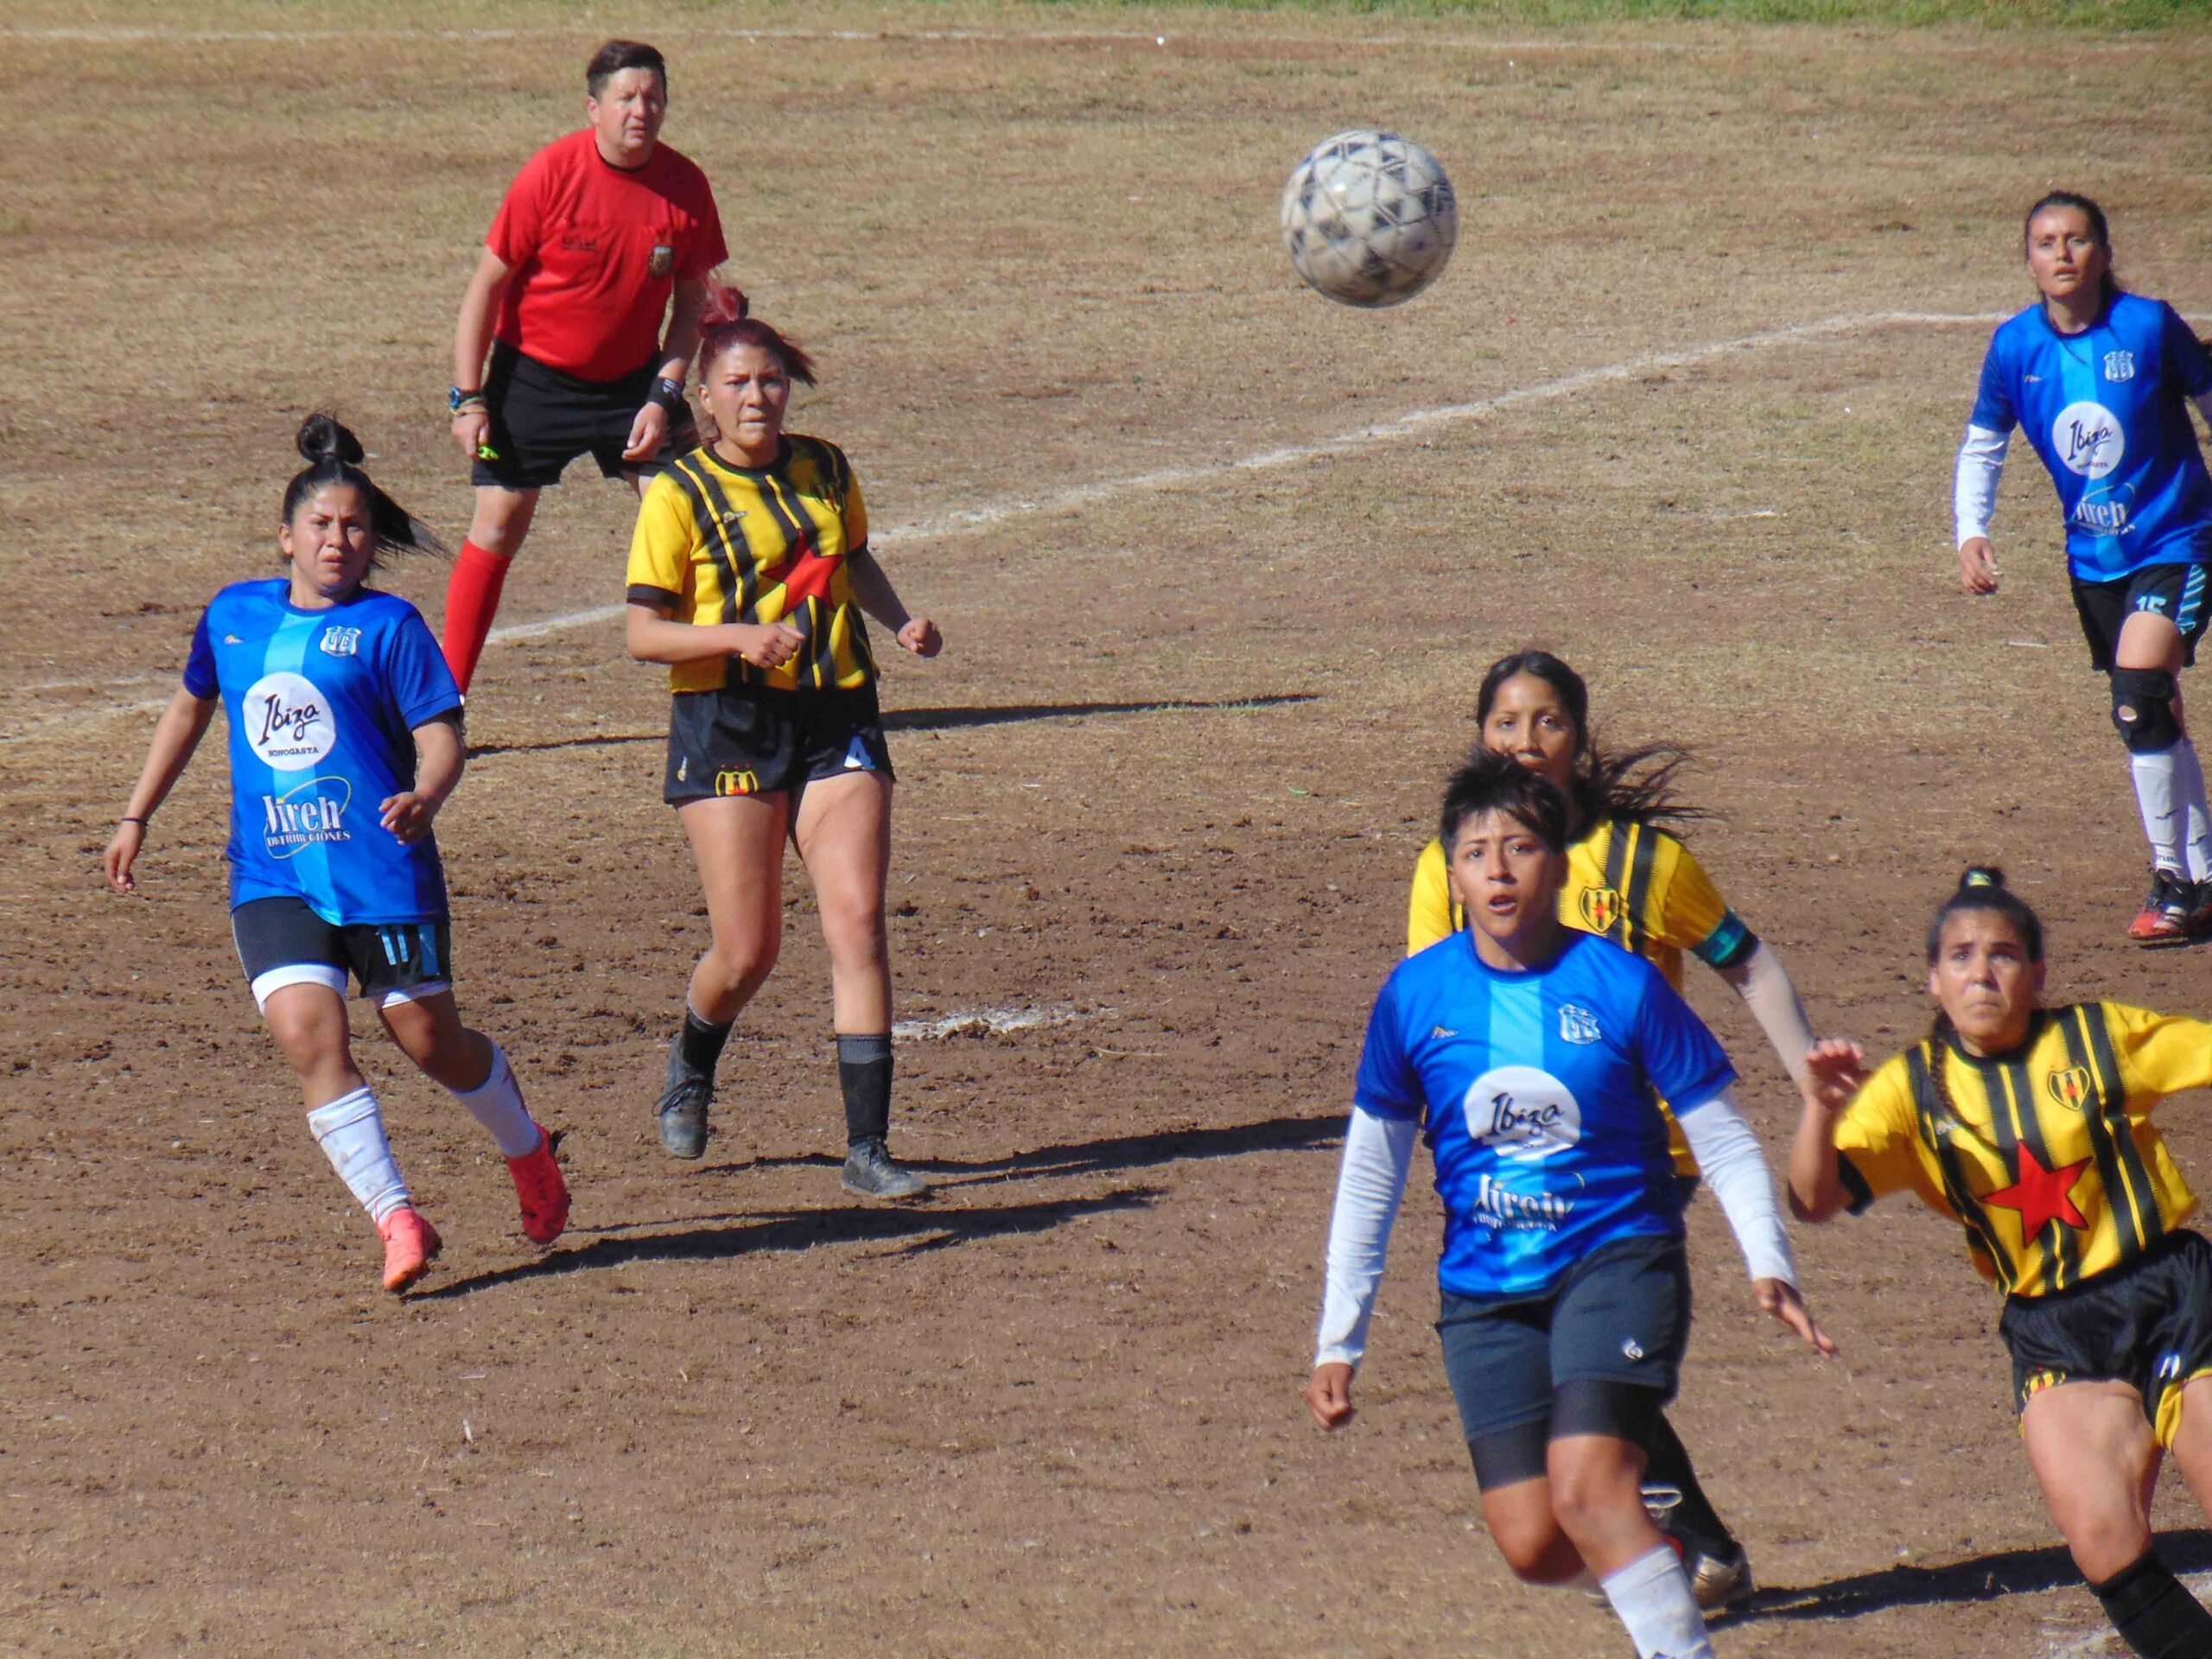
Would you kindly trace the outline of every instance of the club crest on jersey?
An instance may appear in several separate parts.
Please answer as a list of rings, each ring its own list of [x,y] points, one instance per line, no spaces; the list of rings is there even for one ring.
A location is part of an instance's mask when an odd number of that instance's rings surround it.
[[[2046,1090],[2058,1106],[2077,1113],[2084,1112],[2092,1090],[2092,1076],[2086,1066],[2077,1065],[2051,1073],[2046,1079]]]
[[[334,626],[326,630],[319,641],[320,650],[334,657],[350,657],[357,655],[362,630],[359,626]]]
[[[672,274],[675,265],[675,249],[670,245],[655,245],[652,250],[648,264],[649,275],[655,279],[666,278]]]
[[[725,769],[717,772],[714,784],[715,796],[723,798],[751,796],[758,792],[760,786],[757,773],[751,769]]]
[[[1607,933],[1618,923],[1625,907],[1618,890],[1607,887],[1585,888],[1579,897],[1579,908],[1586,925],[1599,934]]]
[[[2136,372],[2133,353],[2126,350],[2116,350],[2107,353],[2103,360],[2104,376],[2108,382],[2122,382],[2133,379]]]
[[[1570,1044],[1580,1046],[1593,1045],[1602,1040],[1603,1033],[1596,1016],[1589,1011],[1576,1005],[1564,1004],[1560,1009],[1560,1029],[1561,1039]]]

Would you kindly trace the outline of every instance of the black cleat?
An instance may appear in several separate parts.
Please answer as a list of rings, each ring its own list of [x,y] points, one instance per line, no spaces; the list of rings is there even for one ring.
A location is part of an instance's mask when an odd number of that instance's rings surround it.
[[[684,1068],[678,1056],[671,1052],[667,1084],[656,1108],[659,1137],[665,1152],[678,1159],[696,1160],[702,1156],[709,1134],[709,1110],[713,1096],[713,1077]]]
[[[927,1184],[891,1158],[884,1140],[871,1138],[851,1145],[843,1168],[842,1184],[846,1191],[865,1198],[897,1199],[917,1197],[927,1192]]]

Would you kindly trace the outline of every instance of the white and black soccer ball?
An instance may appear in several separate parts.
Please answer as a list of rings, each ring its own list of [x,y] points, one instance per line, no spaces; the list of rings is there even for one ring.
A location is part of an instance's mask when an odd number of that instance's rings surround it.
[[[1445,270],[1456,240],[1458,216],[1454,191],[1441,166],[1428,151],[1394,133],[1357,129],[1337,134],[1315,148],[1293,172],[1282,197],[1281,217],[1285,245],[1300,277],[1330,299],[1360,308],[1382,308],[1404,302],[1429,285]]]

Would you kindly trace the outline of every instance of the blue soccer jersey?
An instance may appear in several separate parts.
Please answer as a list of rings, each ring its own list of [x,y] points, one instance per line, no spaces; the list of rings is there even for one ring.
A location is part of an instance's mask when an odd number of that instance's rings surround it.
[[[263,898],[296,896],[334,925],[428,920],[447,913],[444,878],[433,837],[404,846],[379,821],[382,801],[414,786],[416,755],[411,729],[461,706],[461,696],[427,626],[411,603],[389,594],[360,589],[351,601],[326,609],[303,610],[289,603],[289,582],[282,578],[236,583],[219,593],[200,617],[182,681],[195,697],[222,696],[228,720],[233,812],[229,845],[232,907]]]
[[[1730,1085],[1735,1076],[1720,1046],[1652,964],[1596,936],[1572,932],[1559,957],[1542,971],[1500,972],[1480,961],[1471,933],[1461,931],[1401,963],[1382,988],[1370,1018],[1355,1092],[1357,1108],[1381,1116],[1422,1122],[1447,1219],[1439,1275],[1445,1290],[1477,1299],[1540,1295],[1591,1250],[1622,1237],[1682,1235],[1681,1209],[1658,1096],[1694,1109]]]
[[[2170,305],[2121,293],[2091,328],[2081,334],[2063,335],[2052,327],[2040,302],[2009,319],[1997,329],[1986,354],[1969,424],[2003,434],[2019,425],[2052,477],[2066,515],[2069,568],[2079,581],[2109,581],[2150,565],[2212,559],[2212,486],[2184,401],[2212,390],[2212,357]]]

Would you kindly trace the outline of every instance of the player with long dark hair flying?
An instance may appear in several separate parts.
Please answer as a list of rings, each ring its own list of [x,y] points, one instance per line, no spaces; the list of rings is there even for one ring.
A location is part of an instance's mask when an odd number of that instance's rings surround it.
[[[1667,827],[1704,816],[1676,800],[1673,784],[1684,753],[1662,745],[1604,755],[1592,735],[1587,684],[1567,664],[1548,652],[1524,649],[1491,663],[1481,683],[1475,711],[1480,741],[1550,781],[1567,800],[1569,846],[1559,915],[1567,926],[1601,935],[1653,963],[1677,994],[1682,989],[1685,953],[1697,956],[1741,995],[1793,1078],[1801,1077],[1812,1034],[1789,976],[1772,948],[1755,936],[1726,903],[1700,862]],[[1714,1509],[1671,1424],[1663,1414],[1655,1418],[1648,1475],[1670,1535],[1681,1544],[1700,1604],[1713,1609],[1743,1599],[1754,1587],[1747,1554]],[[1469,918],[1451,890],[1441,840],[1425,847],[1416,864],[1407,927],[1409,956],[1465,929]],[[1678,1174],[1693,1192],[1698,1169],[1687,1141],[1670,1117],[1670,1142]]]
[[[2114,276],[2107,219],[2094,200],[2056,191],[2033,204],[2024,224],[2024,254],[2039,298],[1999,327],[1990,343],[1956,467],[1955,514],[1961,582],[1969,594],[1994,594],[1999,576],[1988,533],[2009,437],[2017,424],[2049,472],[2063,508],[2072,593],[2094,670],[2108,675],[2113,721],[2127,752],[2137,805],[2151,849],[2152,886],[2127,935],[2142,945],[2173,944],[2212,925],[2212,826],[2201,762],[2183,721],[2177,680],[2212,615],[2212,485],[2186,405],[2190,399],[2212,420],[2212,357],[2169,304],[2122,290]]]
[[[2212,1244],[2182,1224],[2196,1205],[2150,1115],[2166,1096],[2212,1084],[2212,1024],[2100,1001],[2049,1008],[2041,1001],[2047,971],[2040,920],[1993,868],[1971,868],[1936,913],[1926,939],[1929,989],[1938,1007],[1929,1038],[1867,1075],[1857,1045],[1833,1039],[1813,1048],[1789,1169],[1793,1210],[1815,1224],[1903,1191],[1963,1226],[1970,1260],[2006,1294],[1999,1331],[2010,1354],[2022,1440],[2055,1522],[2113,1624],[2137,1653],[2152,1659],[2199,1659],[2212,1653],[2212,1618],[2158,1558],[2148,1517],[2160,1461],[2171,1450],[2199,1505],[2212,1514]]]
[[[1377,999],[1367,1028],[1331,1227],[1325,1300],[1306,1401],[1317,1422],[1333,1429],[1351,1417],[1351,1389],[1418,1135],[1429,1144],[1445,1213],[1438,1332],[1492,1537],[1518,1577],[1535,1584],[1587,1583],[1592,1575],[1645,1658],[1692,1659],[1712,1652],[1681,1557],[1646,1513],[1646,1446],[1678,1380],[1690,1316],[1682,1208],[1657,1099],[1669,1098],[1749,1264],[1756,1302],[1821,1352],[1834,1351],[1803,1305],[1764,1155],[1729,1095],[1735,1076],[1721,1048],[1652,963],[1560,920],[1559,896],[1568,870],[1567,804],[1548,780],[1495,752],[1481,752],[1450,781],[1440,819],[1450,883],[1471,925],[1397,964]]]
[[[652,483],[641,505],[628,568],[628,641],[636,658],[669,664],[672,703],[664,798],[676,808],[694,853],[709,908],[713,942],[696,964],[656,1113],[664,1148],[677,1158],[703,1154],[716,1065],[734,1020],[772,970],[781,944],[783,848],[791,842],[814,884],[832,964],[834,1019],[848,1132],[844,1186],[864,1197],[910,1198],[925,1185],[887,1150],[892,1087],[891,989],[884,912],[893,776],[879,715],[875,664],[861,613],[876,619],[907,652],[933,658],[943,644],[933,621],[909,613],[868,547],[867,512],[853,467],[836,444],[784,429],[792,382],[815,383],[809,354],[726,294],[711,295],[698,358],[698,380],[715,435]]]
[[[317,414],[301,427],[297,445],[308,463],[286,487],[277,537],[288,575],[231,584],[213,598],[196,626],[181,685],[160,720],[142,773],[103,860],[111,885],[128,893],[149,822],[183,772],[220,702],[227,714],[232,807],[229,848],[233,941],[255,999],[304,1091],[309,1129],[385,1241],[384,1287],[397,1293],[417,1281],[440,1249],[438,1234],[416,1210],[389,1147],[376,1094],[353,1063],[344,997],[349,973],[414,1065],[454,1094],[493,1136],[511,1170],[528,1236],[549,1243],[565,1228],[569,1199],[550,1136],[531,1116],[505,1054],[494,1040],[461,1024],[451,987],[454,973],[446,887],[431,825],[463,773],[459,693],[423,620],[410,603],[365,585],[381,550],[435,548],[435,539],[362,472],[360,443],[336,420]]]

